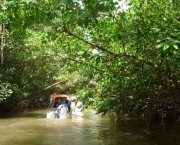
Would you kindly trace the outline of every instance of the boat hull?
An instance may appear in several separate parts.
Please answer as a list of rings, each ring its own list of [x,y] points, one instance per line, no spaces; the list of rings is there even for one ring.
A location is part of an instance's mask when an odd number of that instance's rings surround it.
[[[71,114],[70,112],[66,112],[62,111],[58,112],[56,109],[55,111],[51,111],[47,112],[46,117],[46,118],[51,119],[63,119],[70,118]]]

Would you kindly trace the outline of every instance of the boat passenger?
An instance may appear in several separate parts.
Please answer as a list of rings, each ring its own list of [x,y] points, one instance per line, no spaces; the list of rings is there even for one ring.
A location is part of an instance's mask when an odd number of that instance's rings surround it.
[[[60,100],[56,101],[54,104],[54,108],[58,108],[60,106],[61,102]]]
[[[70,103],[69,105],[69,100],[66,100],[65,103],[66,103],[68,107],[68,111],[70,112],[71,110]]]
[[[68,106],[65,102],[64,100],[61,105],[58,106],[58,109],[61,110],[61,113],[64,113],[68,111]]]

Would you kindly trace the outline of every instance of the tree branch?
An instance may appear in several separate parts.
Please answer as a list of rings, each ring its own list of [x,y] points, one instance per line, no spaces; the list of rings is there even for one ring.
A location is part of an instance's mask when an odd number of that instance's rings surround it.
[[[49,86],[38,92],[35,92],[35,94],[38,94],[51,88],[58,84],[66,81],[67,80],[62,80],[60,81],[59,81]]]
[[[82,38],[73,33],[68,29],[66,25],[64,25],[64,32],[65,32],[69,35],[78,39],[88,44],[93,47],[95,47],[105,52],[106,52],[111,55],[115,56],[118,55],[108,50],[104,47],[93,43]]]
[[[51,56],[61,57],[66,60],[70,60],[78,63],[82,63],[84,62],[80,61],[67,57],[65,57],[59,54],[55,54],[51,55],[50,54],[48,55],[39,55],[42,57],[53,57]]]
[[[73,33],[68,29],[66,25],[64,25],[64,32],[65,32],[69,35],[78,39],[88,44],[101,50],[108,53],[109,54],[113,56],[113,58],[109,59],[108,59],[104,62],[108,62],[113,61],[119,58],[123,57],[127,57],[135,59],[140,61],[152,67],[156,68],[159,67],[155,64],[151,62],[147,61],[144,59],[140,59],[135,55],[127,53],[126,52],[117,54],[110,51],[105,48],[106,47],[100,46],[98,45],[88,41],[80,37]]]
[[[0,24],[0,52],[1,64],[3,64],[4,56],[3,57],[5,43],[5,24]]]
[[[105,60],[104,62],[108,62],[113,61],[122,57],[127,57],[135,59],[140,61],[152,67],[156,68],[159,67],[155,64],[151,62],[147,61],[144,59],[140,59],[135,55],[127,53],[122,53],[118,54],[114,57],[110,59]]]

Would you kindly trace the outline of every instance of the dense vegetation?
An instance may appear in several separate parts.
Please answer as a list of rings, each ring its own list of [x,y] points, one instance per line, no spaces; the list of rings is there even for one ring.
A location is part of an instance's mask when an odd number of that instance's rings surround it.
[[[88,105],[93,105],[97,112],[115,112],[120,115],[146,117],[150,117],[159,114],[160,118],[169,115],[177,117],[180,104],[180,20],[179,3],[175,0],[134,0],[130,1],[96,0],[17,0],[3,0],[0,8],[1,52],[0,81],[0,106],[23,108],[33,105],[37,105],[40,99],[43,103],[49,99],[49,94],[55,91],[60,93],[75,94],[81,96],[84,102]]]

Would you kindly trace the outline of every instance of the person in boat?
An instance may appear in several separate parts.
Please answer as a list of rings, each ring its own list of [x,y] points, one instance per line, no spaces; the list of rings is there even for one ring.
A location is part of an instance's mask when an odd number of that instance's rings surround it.
[[[60,109],[59,111],[58,107],[60,106],[61,102],[62,101],[58,100],[54,102],[54,106],[53,104],[55,118],[59,118]]]
[[[59,99],[58,102],[57,100],[54,104],[54,107],[52,108],[58,108],[60,106],[61,102]]]
[[[70,103],[69,105],[69,100],[65,100],[65,104],[66,103],[68,107],[68,111],[70,112],[71,110]]]
[[[65,101],[66,100],[64,100],[61,105],[58,106],[59,111],[60,109],[60,114],[64,114],[68,112],[68,106]]]

